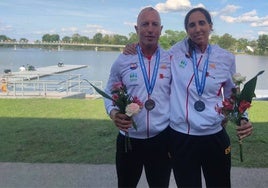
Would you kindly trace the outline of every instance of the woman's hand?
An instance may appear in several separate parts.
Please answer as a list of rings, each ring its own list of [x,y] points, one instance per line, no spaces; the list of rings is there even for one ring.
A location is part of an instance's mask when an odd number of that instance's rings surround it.
[[[138,43],[133,43],[131,44],[127,44],[124,49],[123,52],[123,54],[128,55],[133,55],[137,54],[136,48],[137,44]]]
[[[236,131],[237,129],[237,135],[240,140],[246,137],[251,135],[253,131],[253,127],[251,123],[251,122],[248,121],[244,119],[243,118],[240,122],[240,126],[237,126]]]

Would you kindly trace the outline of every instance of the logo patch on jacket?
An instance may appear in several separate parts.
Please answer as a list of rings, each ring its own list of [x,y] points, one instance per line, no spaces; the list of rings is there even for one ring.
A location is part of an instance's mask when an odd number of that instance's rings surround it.
[[[186,67],[187,63],[187,62],[182,60],[179,64],[179,67],[184,68]]]
[[[166,64],[162,64],[162,66],[161,64],[159,68],[162,69],[167,69],[167,65]]]
[[[137,81],[137,73],[136,72],[132,72],[131,74],[130,72],[130,81]]]
[[[209,63],[209,67],[213,69],[216,69],[216,64],[215,63],[211,63],[210,65]]]
[[[133,70],[137,69],[138,65],[137,63],[131,63],[130,65],[130,69]]]

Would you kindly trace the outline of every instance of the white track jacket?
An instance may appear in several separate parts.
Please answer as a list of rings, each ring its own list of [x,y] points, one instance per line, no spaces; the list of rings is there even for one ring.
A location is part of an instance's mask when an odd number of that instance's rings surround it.
[[[199,97],[196,87],[193,68],[193,59],[187,55],[188,53],[188,46],[187,39],[184,40],[174,45],[170,50],[171,54],[173,54],[173,60],[171,64],[172,77],[171,90],[171,114],[170,118],[171,124],[171,128],[179,132],[192,135],[208,135],[216,133],[222,129],[221,122],[224,116],[220,114],[214,109],[218,106],[222,106],[223,97],[229,97],[234,84],[232,80],[232,76],[235,72],[235,59],[234,55],[216,45],[210,45],[210,54],[207,53],[208,49],[203,54],[196,49],[197,63],[200,61],[198,68],[199,79],[201,82],[201,77],[206,59],[209,58],[208,63],[208,68],[206,74],[206,80],[203,94]],[[201,112],[196,111],[194,108],[194,103],[198,100],[205,102],[205,110]]]
[[[150,98],[154,100],[156,105],[154,109],[150,111],[146,110],[144,106],[141,111],[137,114],[133,116],[133,120],[134,120],[137,126],[137,131],[133,128],[129,128],[129,136],[133,138],[144,139],[156,136],[162,131],[167,128],[170,122],[169,116],[170,108],[170,92],[171,72],[170,67],[171,57],[168,52],[158,47],[160,50],[160,61],[159,68],[157,73],[156,82],[152,93]],[[133,96],[137,96],[140,101],[144,103],[148,98],[148,94],[146,88],[144,79],[140,64],[138,55],[128,55],[120,54],[116,61],[112,65],[106,89],[105,90],[106,93],[110,93],[112,88],[113,83],[121,81],[126,85],[128,93]],[[147,58],[143,58],[147,73],[148,77],[152,78],[154,68],[156,59],[156,54],[154,54],[150,60]],[[108,99],[104,99],[105,103],[105,107],[108,115],[111,111],[114,107],[112,101]],[[122,134],[126,134],[125,133],[121,131]]]

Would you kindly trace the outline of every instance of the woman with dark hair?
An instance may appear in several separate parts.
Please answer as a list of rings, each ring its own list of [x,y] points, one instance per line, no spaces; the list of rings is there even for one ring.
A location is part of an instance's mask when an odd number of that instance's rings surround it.
[[[209,44],[209,36],[213,27],[212,19],[208,11],[203,8],[194,8],[187,13],[184,23],[188,37],[182,41],[174,45],[170,50],[174,57],[174,61],[171,66],[172,75],[171,92],[171,112],[170,117],[171,137],[171,146],[170,151],[175,179],[178,187],[201,187],[201,169],[205,178],[207,187],[230,187],[230,172],[231,166],[230,145],[230,141],[225,129],[222,125],[224,117],[215,110],[216,107],[221,105],[223,98],[230,97],[233,86],[232,76],[236,71],[234,55],[216,45]],[[251,123],[242,119],[237,133],[240,138],[250,135],[252,131],[252,127]]]

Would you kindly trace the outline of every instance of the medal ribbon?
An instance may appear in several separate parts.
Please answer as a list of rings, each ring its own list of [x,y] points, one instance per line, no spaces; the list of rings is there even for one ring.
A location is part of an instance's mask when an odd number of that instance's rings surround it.
[[[148,94],[151,95],[153,91],[153,89],[155,85],[157,75],[159,64],[160,58],[160,54],[159,49],[157,49],[156,56],[156,60],[153,72],[152,80],[151,85],[149,81],[150,81],[147,74],[144,62],[141,51],[139,44],[137,47],[137,51],[141,68],[143,75],[147,91]]]
[[[193,66],[195,79],[196,87],[198,94],[200,97],[203,93],[204,89],[206,80],[206,76],[208,67],[208,63],[210,52],[210,44],[208,47],[208,56],[206,60],[204,65],[201,79],[201,83],[200,83],[198,71],[197,59],[195,50],[193,50]]]

